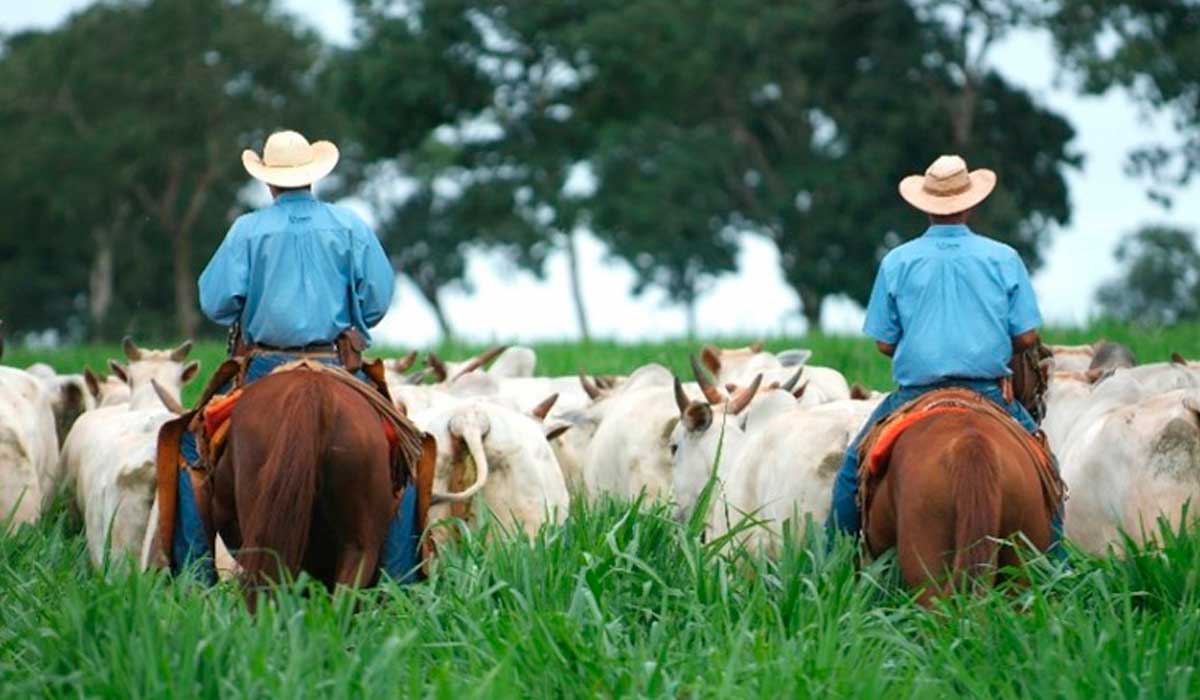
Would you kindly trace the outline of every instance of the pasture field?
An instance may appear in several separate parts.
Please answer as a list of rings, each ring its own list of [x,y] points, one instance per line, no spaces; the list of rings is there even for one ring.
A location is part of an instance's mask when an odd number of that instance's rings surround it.
[[[858,571],[849,542],[828,548],[817,531],[804,541],[788,541],[775,561],[738,552],[724,554],[698,540],[699,523],[674,523],[665,508],[613,502],[573,506],[569,522],[530,541],[472,538],[443,554],[438,574],[426,584],[325,595],[297,582],[251,617],[232,584],[207,589],[156,573],[138,574],[119,561],[98,572],[89,564],[79,524],[62,498],[40,524],[0,538],[0,697],[298,697],[343,698],[411,696],[462,697],[811,697],[1197,697],[1200,688],[1200,535],[1163,531],[1158,546],[1099,560],[1073,551],[1066,571],[1036,560],[1027,567],[1028,587],[953,598],[933,613],[914,606],[887,559]],[[684,373],[693,342],[642,344],[538,344],[539,373],[622,372],[652,360]],[[888,364],[862,339],[810,338],[769,340],[767,348],[812,347],[815,363],[840,368],[850,378],[880,389],[888,387]],[[1129,344],[1143,361],[1164,360],[1174,350],[1200,356],[1200,327],[1155,332],[1114,326],[1049,335],[1054,342],[1078,342],[1102,335]],[[121,355],[115,345],[39,353],[9,350],[4,363],[20,367],[38,359],[71,371]],[[223,352],[218,344],[201,344],[195,354],[210,371]],[[446,348],[447,357],[466,353],[466,348]]]

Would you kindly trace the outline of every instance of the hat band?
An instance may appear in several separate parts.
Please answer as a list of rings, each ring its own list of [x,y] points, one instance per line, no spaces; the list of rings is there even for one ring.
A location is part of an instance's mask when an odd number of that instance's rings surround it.
[[[315,156],[310,148],[310,156],[307,161],[301,163],[283,164],[277,164],[267,161],[264,157],[263,162],[263,166],[270,168],[294,168],[308,166],[315,162]]]
[[[944,188],[946,187],[931,188],[929,178],[926,178],[922,188],[928,194],[941,197],[950,197],[965,193],[971,188],[972,184],[969,174],[962,185],[956,187]],[[946,183],[944,180],[939,183]],[[935,180],[934,182],[940,182]]]

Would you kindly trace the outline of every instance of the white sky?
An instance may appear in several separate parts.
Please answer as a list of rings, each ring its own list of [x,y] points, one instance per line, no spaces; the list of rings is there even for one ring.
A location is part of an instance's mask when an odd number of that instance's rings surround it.
[[[1092,300],[1096,286],[1114,273],[1113,251],[1120,237],[1147,222],[1166,222],[1192,227],[1200,222],[1200,183],[1176,194],[1174,209],[1165,211],[1145,197],[1146,182],[1128,178],[1123,169],[1128,151],[1150,141],[1172,141],[1173,134],[1166,120],[1142,114],[1125,96],[1116,93],[1100,98],[1078,98],[1067,82],[1056,86],[1057,69],[1048,37],[1029,31],[1016,33],[995,50],[992,61],[1008,79],[1031,90],[1039,100],[1067,117],[1078,133],[1073,147],[1086,158],[1082,171],[1068,174],[1074,219],[1056,235],[1046,257],[1048,263],[1034,279],[1045,317],[1052,323],[1079,323],[1094,312]],[[565,259],[560,254],[550,258],[544,282],[515,269],[494,255],[472,254],[467,264],[474,293],[449,290],[443,295],[456,332],[474,340],[572,338],[577,332],[568,293]],[[781,278],[773,245],[747,235],[739,259],[739,272],[723,276],[699,304],[702,335],[771,335],[802,330],[795,295]],[[630,295],[634,275],[624,264],[607,261],[602,244],[587,236],[580,247],[583,286],[593,333],[597,337],[652,338],[682,335],[685,327],[683,310],[665,305],[662,296],[653,291],[637,299]],[[399,346],[420,346],[433,342],[438,334],[434,318],[414,288],[402,279],[393,307],[376,334],[381,340]],[[72,11],[89,4],[88,0],[0,0],[0,31],[52,26]],[[349,8],[339,0],[283,0],[283,5],[318,28],[333,42],[348,43],[351,31]],[[824,310],[824,321],[830,330],[856,332],[862,313],[852,302],[830,302]],[[913,163],[913,172],[921,171],[926,163]]]

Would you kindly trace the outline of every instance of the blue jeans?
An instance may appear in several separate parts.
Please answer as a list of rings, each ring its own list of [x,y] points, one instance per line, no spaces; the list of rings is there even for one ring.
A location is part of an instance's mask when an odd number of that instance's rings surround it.
[[[953,387],[967,388],[987,398],[1004,409],[1028,431],[1032,434],[1037,432],[1038,426],[1023,405],[1016,401],[1006,402],[997,381],[976,381],[957,380],[919,387],[903,387],[888,395],[875,410],[859,433],[850,444],[841,467],[835,478],[831,511],[827,523],[827,528],[839,530],[855,537],[861,530],[861,516],[858,506],[858,493],[859,449],[862,442],[873,427],[907,403],[923,395],[936,390]],[[1057,546],[1062,537],[1062,507],[1052,517],[1051,550],[1060,550]]]
[[[189,569],[202,582],[213,584],[217,581],[213,555],[208,544],[208,535],[199,514],[190,478],[185,472],[180,471],[178,496],[172,550],[172,572],[177,574]],[[380,559],[380,567],[392,578],[403,583],[411,583],[420,579],[419,541],[421,533],[417,531],[417,503],[415,483],[405,490],[395,517],[389,526]],[[253,355],[246,370],[245,386],[269,374],[282,365],[302,358],[284,352]],[[197,465],[200,460],[195,434],[187,430],[182,436],[181,451],[184,460],[190,465]],[[336,356],[315,358],[328,365],[341,366]],[[355,375],[364,381],[369,381],[361,371]],[[227,385],[220,392],[228,391],[231,387]]]

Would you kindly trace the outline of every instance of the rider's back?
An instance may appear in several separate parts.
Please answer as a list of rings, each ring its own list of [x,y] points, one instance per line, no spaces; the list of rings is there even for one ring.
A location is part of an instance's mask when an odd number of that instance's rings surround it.
[[[316,200],[310,193],[282,194],[272,206],[242,216],[236,221],[200,280],[200,302],[206,314],[218,323],[229,324],[240,320],[247,341],[279,347],[296,347],[333,341],[343,331],[356,326],[363,334],[384,315],[391,297],[394,273],[375,236],[366,225],[348,209]]]
[[[971,232],[965,225],[933,226],[924,235],[894,249],[884,258],[873,293],[865,330],[870,336],[896,346],[893,371],[899,386],[923,386],[949,379],[994,379],[1008,375],[1012,338],[1039,326],[1040,317],[1024,265],[1013,248]]]

